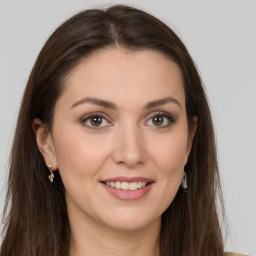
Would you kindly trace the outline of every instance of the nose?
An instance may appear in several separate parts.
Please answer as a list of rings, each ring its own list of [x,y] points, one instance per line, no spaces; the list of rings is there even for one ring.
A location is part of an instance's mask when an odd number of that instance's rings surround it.
[[[128,168],[135,168],[139,165],[143,165],[145,163],[146,159],[146,151],[144,143],[144,139],[139,128],[134,125],[134,126],[129,125],[129,126],[123,128],[119,128],[116,135],[114,139],[114,145],[112,153],[112,158],[115,163],[120,165],[124,165]]]

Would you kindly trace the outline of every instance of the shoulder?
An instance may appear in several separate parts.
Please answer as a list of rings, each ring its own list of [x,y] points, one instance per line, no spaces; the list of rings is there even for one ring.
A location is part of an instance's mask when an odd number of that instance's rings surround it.
[[[225,252],[224,255],[225,256],[247,256],[247,255],[236,253],[229,252]]]

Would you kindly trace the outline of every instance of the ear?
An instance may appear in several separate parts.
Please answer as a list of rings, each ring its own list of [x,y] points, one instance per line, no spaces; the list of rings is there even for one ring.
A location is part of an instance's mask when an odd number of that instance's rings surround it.
[[[189,129],[187,145],[186,155],[185,164],[185,166],[188,160],[191,149],[192,149],[193,141],[197,128],[198,120],[197,116],[194,116],[190,122]]]
[[[40,119],[37,118],[33,120],[32,124],[32,128],[35,135],[37,146],[43,157],[46,165],[47,166],[50,164],[52,166],[52,170],[56,170],[57,168],[57,163],[55,151],[51,133],[47,127]]]

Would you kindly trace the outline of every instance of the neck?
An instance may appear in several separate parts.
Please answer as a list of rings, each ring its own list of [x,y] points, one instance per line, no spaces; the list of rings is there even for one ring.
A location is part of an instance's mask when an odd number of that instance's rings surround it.
[[[70,253],[71,256],[89,256],[93,255],[102,256],[121,256],[156,256],[160,255],[159,252],[158,243],[160,228],[160,219],[158,219],[146,227],[141,228],[137,230],[124,230],[114,229],[110,227],[96,223],[93,220],[81,222],[78,218],[70,218],[70,222],[72,233],[72,241]]]

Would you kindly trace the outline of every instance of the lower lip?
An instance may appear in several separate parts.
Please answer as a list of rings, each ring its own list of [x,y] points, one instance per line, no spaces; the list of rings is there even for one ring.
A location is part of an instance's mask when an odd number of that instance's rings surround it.
[[[150,190],[153,184],[154,183],[151,183],[142,188],[135,190],[126,190],[118,189],[111,187],[107,186],[106,184],[102,183],[102,184],[107,191],[112,195],[117,198],[123,200],[137,200],[145,196]]]

